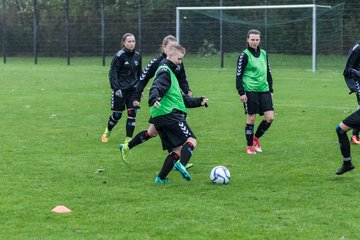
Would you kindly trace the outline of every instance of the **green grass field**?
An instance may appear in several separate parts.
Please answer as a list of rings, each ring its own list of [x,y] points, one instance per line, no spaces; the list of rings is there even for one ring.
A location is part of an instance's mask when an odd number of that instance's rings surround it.
[[[356,108],[355,95],[350,96],[341,75],[345,57],[319,57],[319,71],[312,74],[310,57],[274,55],[270,57],[274,81],[274,99],[276,117],[272,126],[262,139],[263,153],[252,156],[245,154],[246,143],[244,137],[245,116],[235,86],[236,55],[225,57],[225,68],[220,70],[218,58],[185,57],[185,64],[192,91],[197,96],[206,95],[209,99],[209,108],[189,109],[188,122],[197,136],[198,145],[191,160],[195,166],[189,171],[193,178],[190,182],[184,181],[178,172],[171,172],[169,176],[171,183],[163,185],[153,183],[166,155],[162,150],[159,137],[133,149],[128,167],[119,158],[118,146],[125,138],[125,117],[121,120],[112,133],[110,142],[106,144],[99,142],[110,112],[110,92],[107,75],[109,67],[101,67],[101,58],[75,58],[68,67],[65,59],[39,58],[39,65],[34,65],[31,58],[8,58],[7,64],[0,64],[0,116],[1,121],[0,182],[0,239],[181,239],[305,239],[359,239],[360,225],[360,210],[358,205],[360,180],[358,168],[342,176],[334,176],[342,161],[334,127]],[[210,169],[217,165],[226,165],[232,174],[231,182],[225,186],[211,184],[209,180]],[[149,114],[146,94],[137,118],[136,133],[148,127]],[[73,210],[67,214],[55,214],[50,210],[58,205],[64,205]],[[352,146],[352,153],[355,165],[359,164],[360,147]],[[105,172],[96,173],[99,168]]]

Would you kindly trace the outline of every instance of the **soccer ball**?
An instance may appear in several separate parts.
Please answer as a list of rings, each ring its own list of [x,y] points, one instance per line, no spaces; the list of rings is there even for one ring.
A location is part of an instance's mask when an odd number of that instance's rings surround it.
[[[225,184],[229,183],[230,179],[230,172],[226,167],[222,166],[217,166],[213,168],[210,173],[210,179],[212,183],[221,184]]]

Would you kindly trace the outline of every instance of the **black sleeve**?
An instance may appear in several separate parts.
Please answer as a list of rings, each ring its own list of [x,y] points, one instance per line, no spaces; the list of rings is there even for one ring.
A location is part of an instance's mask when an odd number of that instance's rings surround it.
[[[187,95],[182,94],[184,95],[182,95],[186,108],[194,108],[203,106],[201,104],[202,100],[203,102],[203,97],[191,97]]]
[[[346,65],[344,71],[343,75],[347,78],[352,78],[352,74],[353,75],[351,71],[353,69],[355,69],[357,61],[359,61],[360,57],[360,45],[358,44],[357,44],[350,50]],[[359,70],[358,68],[357,70]]]
[[[169,70],[165,67],[160,69],[157,75],[149,92],[149,106],[153,106],[153,104],[164,96],[169,89],[171,85],[171,78]]]
[[[156,71],[159,65],[159,59],[157,59],[155,58],[150,61],[142,73],[140,77],[140,79],[136,87],[136,92],[134,101],[135,100],[140,101],[141,95],[149,81],[155,74]]]
[[[120,89],[120,86],[118,78],[118,71],[120,70],[121,66],[121,57],[115,56],[114,57],[112,61],[110,66],[109,75],[110,87],[115,91]]]
[[[273,81],[272,77],[271,70],[267,55],[266,54],[267,62],[267,79],[269,86],[269,90],[272,94],[273,92]]]
[[[142,57],[140,53],[139,55],[139,66],[137,70],[137,77],[139,83],[139,81],[141,76],[142,70]]]
[[[243,84],[243,77],[244,71],[248,62],[248,56],[244,53],[242,53],[239,57],[237,63],[236,80],[236,88],[240,96],[245,94],[245,92]]]
[[[181,63],[181,67],[177,77],[178,79],[179,85],[182,91],[186,94],[188,94],[189,91],[191,91],[189,87],[188,80],[183,63]]]

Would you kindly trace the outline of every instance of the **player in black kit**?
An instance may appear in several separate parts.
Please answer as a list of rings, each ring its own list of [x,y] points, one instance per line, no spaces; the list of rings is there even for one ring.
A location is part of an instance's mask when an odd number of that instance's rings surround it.
[[[135,39],[134,35],[130,33],[125,33],[122,38],[122,49],[116,53],[111,63],[109,74],[110,86],[112,90],[111,103],[111,107],[112,113],[109,117],[107,126],[101,138],[102,142],[108,142],[110,135],[110,133],[113,128],[122,117],[122,112],[127,108],[126,135],[125,142],[129,142],[132,138],[135,127],[136,109],[133,105],[133,102],[135,98],[136,86],[139,80],[141,73],[141,55],[134,50],[135,46]]]
[[[347,84],[351,93],[355,92],[357,100],[358,106],[358,110],[360,107],[360,96],[358,93],[359,86],[358,81],[354,81],[355,76],[353,72],[351,72],[355,70],[358,71],[360,70],[360,41],[354,45],[354,47],[348,52],[348,57],[344,71],[344,77]],[[359,129],[354,128],[352,132],[351,141],[354,144],[360,144],[359,137]]]
[[[360,83],[360,42],[359,42],[350,50],[346,66],[344,71],[344,75],[346,83],[350,90],[350,93],[355,92],[357,97],[358,105],[358,110],[350,115],[345,119],[338,125],[336,127],[336,131],[338,136],[340,149],[343,157],[343,163],[340,169],[335,173],[338,175],[344,174],[345,172],[353,170],[355,167],[352,163],[352,159],[350,153],[350,143],[347,135],[347,131],[360,128]],[[352,142],[356,143],[353,139]]]

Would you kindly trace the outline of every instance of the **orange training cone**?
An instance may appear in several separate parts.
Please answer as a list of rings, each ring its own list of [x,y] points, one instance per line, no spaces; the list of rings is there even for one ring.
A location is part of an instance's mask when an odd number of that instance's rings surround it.
[[[68,208],[62,205],[58,205],[60,206],[57,206],[51,210],[51,212],[58,213],[67,213],[71,212],[71,209]]]

